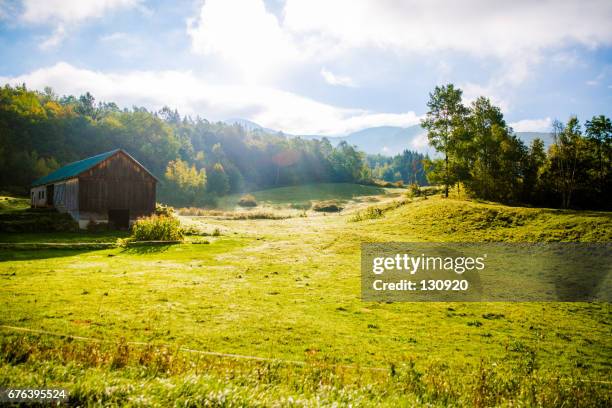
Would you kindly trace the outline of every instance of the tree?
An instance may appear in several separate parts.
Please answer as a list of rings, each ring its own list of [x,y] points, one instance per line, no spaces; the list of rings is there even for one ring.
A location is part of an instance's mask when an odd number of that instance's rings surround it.
[[[162,194],[175,203],[181,205],[196,205],[202,202],[206,186],[206,173],[205,169],[197,170],[194,164],[190,166],[187,162],[177,159],[168,163],[164,177],[164,184],[162,188]]]
[[[512,134],[512,130],[507,126],[500,108],[493,105],[489,99],[484,97],[479,97],[471,104],[466,122],[466,128],[462,138],[457,143],[457,161],[461,164],[457,166],[457,171],[462,171],[458,178],[465,181],[468,187],[476,196],[487,199],[501,201],[517,201],[521,195],[521,184],[523,180],[523,165],[527,150],[522,141]]]
[[[590,121],[586,121],[585,126],[585,132],[588,140],[595,145],[595,153],[597,164],[597,185],[599,189],[599,193],[603,193],[605,189],[606,179],[609,178],[609,171],[611,163],[612,141],[612,121],[603,115],[593,117]]]
[[[95,98],[88,92],[87,92],[79,97],[77,109],[76,109],[79,114],[93,118],[95,118],[95,112],[96,114],[95,105]]]
[[[570,207],[573,192],[576,188],[577,172],[579,168],[579,162],[584,146],[584,141],[582,137],[579,120],[574,116],[569,119],[567,126],[557,120],[553,121],[553,136],[554,144],[550,150],[552,175],[557,190],[561,196],[561,207],[566,209]]]
[[[209,192],[218,196],[223,196],[228,192],[230,187],[229,183],[229,179],[221,163],[215,163],[211,169],[208,174],[208,192]]]
[[[528,202],[539,201],[540,197],[537,196],[543,191],[543,183],[542,176],[546,166],[547,158],[544,147],[544,143],[541,139],[537,138],[532,141],[527,154],[523,163],[523,189],[522,198],[524,202]]]
[[[445,186],[445,196],[448,198],[449,186],[455,182],[452,176],[451,163],[457,148],[457,141],[460,136],[467,110],[462,103],[462,91],[455,88],[453,84],[449,84],[444,86],[436,86],[433,93],[429,94],[429,101],[427,104],[429,110],[426,117],[420,124],[428,131],[428,136],[429,142],[436,150],[444,155],[444,173],[443,182]]]

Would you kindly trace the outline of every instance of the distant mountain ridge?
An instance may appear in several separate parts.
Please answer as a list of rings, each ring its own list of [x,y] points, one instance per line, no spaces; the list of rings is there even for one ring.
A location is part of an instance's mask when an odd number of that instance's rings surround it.
[[[405,149],[415,151],[423,154],[434,155],[436,151],[428,143],[425,129],[418,125],[414,125],[409,127],[383,126],[367,128],[342,136],[302,135],[293,135],[263,127],[251,121],[243,119],[229,119],[223,122],[230,124],[237,124],[249,131],[263,131],[277,134],[281,133],[288,137],[300,137],[304,139],[319,139],[326,137],[332,144],[336,145],[343,141],[356,146],[361,150],[369,154],[379,154],[391,156],[402,153]],[[527,146],[536,138],[542,139],[546,149],[553,142],[551,133],[543,132],[514,132]]]

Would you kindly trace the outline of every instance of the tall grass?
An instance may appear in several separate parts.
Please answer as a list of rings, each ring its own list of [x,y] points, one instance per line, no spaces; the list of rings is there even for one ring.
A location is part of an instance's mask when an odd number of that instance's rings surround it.
[[[359,211],[352,215],[348,220],[348,222],[358,222],[367,220],[372,219],[376,219],[384,217],[385,213],[398,208],[412,202],[412,200],[408,199],[402,200],[397,200],[390,203],[386,205],[378,206],[372,206],[368,207],[364,210]]]
[[[141,218],[136,221],[132,227],[131,237],[136,241],[179,241],[183,239],[183,231],[181,227],[180,222],[177,218],[161,215],[152,215],[152,216]]]
[[[296,215],[287,211],[261,210],[233,211],[211,210],[193,207],[189,207],[187,208],[181,208],[176,211],[182,216],[189,216],[212,217],[230,220],[247,220],[262,219],[281,220],[295,217]]]
[[[379,368],[341,365],[321,357],[311,356],[299,365],[281,361],[261,361],[190,353],[180,348],[149,344],[133,345],[122,339],[106,342],[80,342],[35,335],[8,335],[0,338],[0,384],[19,384],[23,387],[42,387],[49,383],[69,389],[69,405],[100,405],[258,406],[474,406],[609,407],[612,401],[609,385],[577,372],[568,377],[537,369],[537,353],[527,351],[516,365],[483,359],[475,366],[449,365],[443,362],[420,364],[413,359],[399,359]],[[45,376],[31,376],[29,370],[36,368],[45,370]]]

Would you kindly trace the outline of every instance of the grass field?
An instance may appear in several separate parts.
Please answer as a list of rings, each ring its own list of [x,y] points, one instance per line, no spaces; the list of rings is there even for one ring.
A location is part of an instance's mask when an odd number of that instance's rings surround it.
[[[274,188],[260,191],[256,191],[249,193],[254,196],[259,204],[270,206],[276,206],[280,207],[292,205],[297,206],[303,206],[317,201],[332,200],[347,201],[362,197],[382,195],[400,191],[399,189],[392,189],[348,183],[319,183],[303,185]],[[242,194],[233,194],[220,199],[217,206],[221,209],[235,209]]]
[[[262,406],[279,405],[428,406],[611,406],[612,308],[609,303],[382,303],[360,301],[359,243],[379,241],[568,241],[611,242],[612,216],[608,213],[531,209],[435,197],[386,207],[379,218],[349,222],[354,213],[310,216],[279,220],[232,220],[198,217],[187,220],[206,230],[221,229],[220,237],[207,237],[209,244],[82,251],[68,249],[0,250],[0,387],[55,385],[69,388],[73,403],[97,405]],[[0,235],[1,241],[42,242],[53,238],[32,234]],[[83,236],[83,240],[113,240],[113,234]],[[290,192],[275,191],[272,200],[290,200]],[[48,333],[79,336],[100,341],[66,339]],[[26,333],[7,326],[47,332]],[[311,200],[306,192],[295,201]],[[211,353],[237,354],[241,356],[219,356]],[[77,238],[66,234],[66,242]]]

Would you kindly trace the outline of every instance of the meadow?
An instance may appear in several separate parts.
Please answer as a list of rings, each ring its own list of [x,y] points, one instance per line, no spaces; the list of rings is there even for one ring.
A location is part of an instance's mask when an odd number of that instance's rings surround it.
[[[251,192],[257,202],[263,205],[280,207],[287,206],[291,206],[295,208],[301,208],[308,207],[312,202],[330,200],[335,200],[344,202],[359,198],[384,195],[392,193],[397,189],[348,183],[316,183],[312,184],[274,188]],[[218,208],[226,210],[232,210],[237,208],[239,199],[243,194],[233,194],[219,198]]]
[[[360,298],[360,243],[392,241],[421,242],[538,242],[543,241],[610,242],[612,235],[611,213],[513,207],[461,199],[444,199],[438,196],[408,198],[384,191],[368,191],[369,200],[351,192],[342,197],[298,195],[296,202],[333,198],[347,200],[346,209],[337,215],[305,211],[303,216],[280,219],[236,219],[210,216],[180,217],[192,232],[183,244],[151,247],[117,247],[99,250],[70,248],[0,249],[0,387],[53,385],[69,388],[72,404],[132,406],[316,406],[320,405],[387,406],[611,406],[610,386],[612,354],[610,303],[403,303],[363,302]],[[113,242],[123,234],[105,233],[23,234],[0,234],[1,242]],[[285,195],[278,191],[254,193],[258,200],[290,204],[291,189]]]

